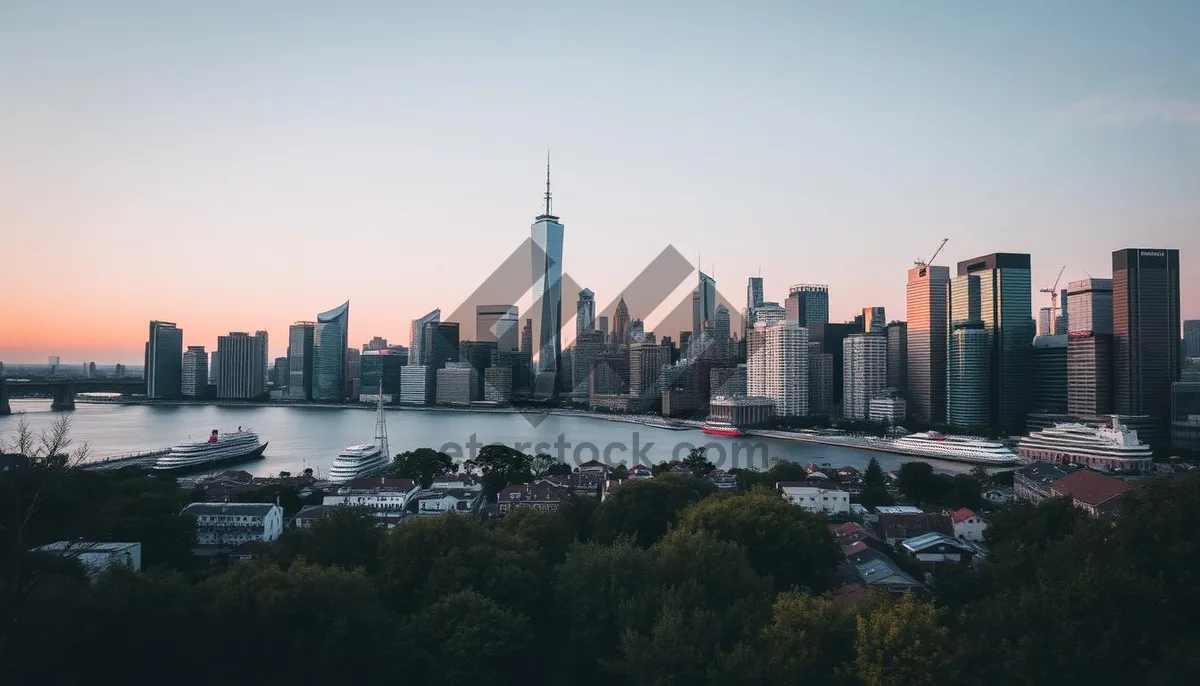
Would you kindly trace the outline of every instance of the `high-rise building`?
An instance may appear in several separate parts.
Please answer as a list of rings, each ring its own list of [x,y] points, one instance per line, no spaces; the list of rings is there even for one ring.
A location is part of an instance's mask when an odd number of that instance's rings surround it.
[[[149,325],[149,334],[145,355],[144,372],[146,383],[146,396],[153,399],[176,398],[181,395],[182,377],[183,331],[172,322],[158,321],[151,321]]]
[[[572,383],[573,397],[577,400],[586,401],[590,386],[588,375],[592,366],[593,360],[605,350],[605,343],[603,334],[595,329],[580,333],[577,337],[574,346],[574,355],[572,361]]]
[[[210,360],[208,381],[208,385],[213,388],[213,393],[215,393],[215,389],[219,382],[220,370],[220,362],[216,350],[210,351]]]
[[[759,322],[773,323],[786,320],[786,312],[785,308],[774,302],[762,302],[758,307],[756,311],[756,324]],[[813,339],[816,340],[821,337],[814,335]]]
[[[844,384],[843,417],[849,419],[869,419],[870,400],[886,388],[887,372],[887,340],[885,335],[865,333],[854,333],[843,338],[843,372]]]
[[[350,347],[346,349],[345,366],[343,376],[343,382],[345,386],[344,395],[345,398],[354,399],[358,397],[361,377],[361,351],[356,348]]]
[[[1050,414],[1065,414],[1068,406],[1068,339],[1067,335],[1057,336],[1050,335],[1036,337],[1033,342],[1031,372],[1032,388],[1030,412]]]
[[[989,426],[994,430],[1010,435],[1023,433],[1028,406],[1031,374],[1032,341],[1034,337],[1030,259],[1029,254],[996,253],[959,262],[958,276],[975,275],[980,276],[981,318],[988,333],[991,357],[989,367]]]
[[[348,328],[349,300],[341,305],[318,315],[314,333],[312,400],[321,401],[340,401],[345,398],[346,388],[346,353],[348,346]]]
[[[461,355],[460,345],[459,326],[458,322],[432,322],[425,325],[424,330],[424,339],[422,344],[423,364],[435,370],[444,368],[447,363],[460,361]]]
[[[609,335],[609,316],[598,316],[597,321],[596,330],[602,335],[603,339],[607,342]]]
[[[1135,249],[1116,250],[1113,255],[1114,397],[1115,413],[1125,415],[1149,415],[1166,427],[1170,418],[1171,384],[1180,379],[1180,304],[1179,251],[1172,249]]]
[[[1054,329],[1054,335],[1068,335],[1068,318],[1069,296],[1069,289],[1065,288],[1060,290],[1060,295],[1058,305],[1059,309],[1055,316]]]
[[[764,302],[764,298],[763,281],[762,277],[749,277],[747,287],[747,301],[745,309],[743,337],[745,336],[747,331],[753,327],[756,320],[755,317],[757,307]]]
[[[632,342],[632,334],[630,314],[627,305],[621,296],[615,310],[613,320],[614,343],[626,345]]]
[[[630,323],[630,344],[645,342],[646,340],[646,335],[644,323],[641,319],[633,319]]]
[[[1044,336],[1053,335],[1054,328],[1056,320],[1053,309],[1049,307],[1043,307],[1039,309],[1036,328],[1036,336]]]
[[[774,401],[776,414],[780,416],[804,416],[809,414],[808,384],[809,376],[809,331],[790,321],[768,323],[760,320],[748,334],[747,387],[748,395],[767,397]]]
[[[1184,354],[1187,358],[1200,358],[1200,320],[1187,320],[1183,322]]]
[[[269,353],[269,335],[267,331],[263,330],[259,330],[255,332],[255,336],[259,339],[260,347],[262,354],[263,384],[265,389],[270,380]]]
[[[410,356],[410,363],[401,370],[401,392],[400,403],[405,404],[424,405],[432,403],[436,400],[436,370],[424,365],[412,365]]]
[[[1089,279],[1070,282],[1067,290],[1070,295],[1067,325],[1067,413],[1075,416],[1094,417],[1112,413],[1113,333],[1113,298],[1112,279]]]
[[[909,268],[906,292],[908,383],[908,410],[912,416],[927,422],[939,423],[945,420],[947,378],[946,374],[948,319],[948,303],[947,290],[950,279],[949,267],[930,265]]]
[[[461,341],[459,346],[460,350],[460,361],[468,363],[478,372],[475,378],[477,385],[475,393],[477,399],[482,398],[484,391],[483,387],[486,371],[492,364],[492,360],[499,349],[497,342],[487,341]]]
[[[863,332],[881,334],[885,333],[885,329],[887,324],[885,308],[881,306],[874,306],[862,308],[863,326]]]
[[[314,358],[315,322],[297,321],[289,327],[288,363],[289,376],[287,396],[288,400],[311,400],[313,396],[313,372]]]
[[[835,411],[844,403],[844,346],[843,342],[846,337],[858,333],[862,333],[861,326],[846,321],[845,323],[827,323],[823,326],[822,345],[822,351],[832,356],[832,381],[831,390],[832,406]]]
[[[286,388],[290,380],[289,369],[289,361],[287,356],[274,358],[273,369],[272,382],[277,389],[281,389]]]
[[[666,353],[657,343],[641,342],[630,345],[629,360],[630,373],[629,384],[629,391],[631,395],[642,397],[657,397],[661,392],[659,382],[663,369],[667,364]]]
[[[389,348],[363,351],[361,357],[361,379],[359,391],[362,396],[373,396],[379,392],[381,382],[385,401],[389,402],[399,399],[402,392],[403,370],[407,362],[407,355],[393,353]]]
[[[833,355],[822,352],[822,343],[815,341],[809,341],[809,410],[811,414],[830,414],[833,403]]]
[[[88,379],[96,378],[96,367],[95,362],[88,362],[83,364],[84,377]],[[2,372],[1,368],[0,372]]]
[[[125,378],[126,374],[126,368],[124,364],[119,364],[119,363],[114,366],[114,378],[119,379]],[[2,368],[0,368],[0,372],[2,372]]]
[[[784,306],[786,319],[810,331],[812,340],[823,343],[824,325],[829,323],[829,294],[827,285],[817,284],[798,284],[791,287]]]
[[[907,323],[902,321],[893,321],[887,325],[886,332],[888,351],[887,369],[888,373],[887,385],[902,395],[907,393],[907,340],[908,336]]]
[[[204,396],[208,385],[208,366],[209,358],[204,346],[188,346],[183,354],[181,376],[181,393],[184,397],[193,398]]]
[[[561,290],[564,226],[552,212],[550,185],[550,168],[548,159],[544,212],[536,217],[531,229],[531,235],[534,246],[533,267],[533,292],[540,307],[536,364],[539,380],[534,391],[540,395],[555,395],[562,386],[557,376],[562,372],[561,357],[562,296]]]
[[[698,337],[707,325],[711,325],[715,312],[717,295],[715,281],[712,277],[702,272],[698,272],[698,286],[693,295],[693,324],[692,329],[693,337]]]
[[[576,318],[576,339],[584,333],[595,329],[595,300],[593,291],[586,288],[579,292],[578,296]]]
[[[527,318],[521,332],[520,351],[526,354],[528,358],[532,361],[533,349],[533,338],[532,319]],[[411,359],[411,351],[410,356]]]
[[[481,305],[476,307],[476,340],[480,342],[489,342],[496,343],[498,348],[515,349],[517,345],[518,329],[518,307],[511,305]]]
[[[386,338],[375,336],[367,343],[363,344],[362,349],[363,352],[371,351],[386,350],[389,348],[389,344]]]
[[[726,360],[732,357],[730,311],[721,303],[716,309],[711,330],[713,343],[713,357],[717,360]]]
[[[947,363],[947,423],[954,427],[975,429],[989,426],[989,366],[991,357],[988,334],[981,320],[965,317],[955,320],[951,325]],[[953,281],[961,285],[963,276]],[[977,286],[978,280],[972,279]]]
[[[441,310],[436,309],[419,318],[412,320],[410,330],[409,353],[409,365],[420,365],[425,364],[422,348],[425,337],[425,329],[428,324],[440,322]]]
[[[265,392],[264,377],[261,367],[263,363],[262,338],[243,332],[232,332],[227,335],[218,337],[217,355],[220,365],[221,373],[217,386],[217,398],[249,400],[261,397]]]

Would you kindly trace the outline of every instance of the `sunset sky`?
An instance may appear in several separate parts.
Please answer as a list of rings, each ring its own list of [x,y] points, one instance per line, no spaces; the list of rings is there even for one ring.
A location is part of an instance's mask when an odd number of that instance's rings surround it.
[[[1050,285],[1064,264],[1064,280],[1111,275],[1111,251],[1128,246],[1181,249],[1183,318],[1200,318],[1200,10],[1198,2],[687,2],[176,2],[0,1],[0,361],[140,362],[149,319],[176,321],[189,345],[215,346],[217,334],[268,329],[273,356],[285,354],[287,325],[349,300],[352,346],[378,335],[407,345],[409,321],[438,306],[449,313],[525,238],[542,202],[546,150],[552,150],[554,207],[565,226],[565,272],[606,304],[668,244],[715,276],[725,298],[743,304],[746,277],[762,272],[768,300],[783,300],[792,282],[828,283],[833,320],[847,319],[864,306],[884,305],[891,319],[903,319],[906,269],[949,236],[941,264],[996,251],[1032,253],[1034,288]],[[632,312],[652,327],[663,312]],[[1050,300],[1035,292],[1035,310]]]

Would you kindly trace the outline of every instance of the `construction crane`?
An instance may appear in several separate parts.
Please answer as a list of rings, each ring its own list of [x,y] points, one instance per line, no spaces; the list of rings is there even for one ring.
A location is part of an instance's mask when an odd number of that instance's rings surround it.
[[[1051,326],[1053,327],[1054,323],[1057,319],[1058,313],[1058,301],[1059,293],[1058,286],[1066,265],[1064,265],[1060,270],[1052,287],[1039,289],[1039,292],[1049,294],[1051,299]]]
[[[940,253],[949,239],[947,238],[943,238],[938,247],[928,261],[918,258],[913,264],[920,269],[920,276],[925,276],[927,267],[933,262]]]

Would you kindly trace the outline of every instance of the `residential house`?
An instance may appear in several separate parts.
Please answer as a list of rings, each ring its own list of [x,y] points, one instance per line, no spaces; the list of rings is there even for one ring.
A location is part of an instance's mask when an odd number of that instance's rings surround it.
[[[949,516],[944,514],[918,512],[893,513],[889,512],[881,512],[876,526],[877,535],[889,545],[895,544],[930,532],[937,532],[952,536],[953,528]],[[879,508],[881,511],[888,508]]]
[[[316,522],[327,518],[336,511],[337,505],[305,505],[292,519],[289,525],[293,528],[304,529],[311,528]]]
[[[419,491],[413,498],[417,504],[417,516],[434,516],[454,512],[468,516],[475,516],[482,500],[482,490],[455,488],[432,488]]]
[[[592,459],[580,464],[577,469],[577,473],[592,474],[596,474],[602,477],[606,476],[610,471],[609,466],[598,460]]]
[[[335,494],[324,496],[323,504],[333,506],[356,506],[379,510],[394,510],[403,511],[411,498],[420,489],[412,479],[406,479],[377,476],[359,478],[346,483]]]
[[[430,489],[454,489],[482,491],[483,485],[480,481],[470,474],[463,472],[464,473],[448,474],[435,478],[431,483]]]
[[[520,507],[529,507],[549,512],[556,512],[570,495],[571,491],[569,486],[543,480],[533,484],[512,484],[506,487],[497,494],[498,516],[502,517]]]
[[[1138,487],[1134,484],[1089,470],[1081,469],[1052,482],[1050,489],[1052,497],[1065,497],[1070,498],[1074,506],[1084,510],[1094,517],[1110,518],[1115,516],[1118,512],[1122,496],[1129,491]]]
[[[872,531],[860,524],[855,522],[848,522],[840,524],[831,524],[827,527],[839,546],[844,548],[854,543],[869,539],[878,541],[878,539]]]
[[[650,466],[643,464],[636,464],[628,469],[627,479],[634,480],[648,479],[653,477],[653,471]]]
[[[135,571],[142,571],[142,544],[133,542],[103,542],[59,541],[34,548],[31,552],[57,556],[70,557],[77,560],[90,580],[94,580],[108,569],[123,565]]]
[[[1050,492],[1052,483],[1068,475],[1069,471],[1055,464],[1040,461],[1036,461],[1019,469],[1014,472],[1014,496],[1016,500],[1029,502],[1035,505],[1049,498],[1053,497]]]
[[[737,490],[738,486],[736,475],[733,475],[722,469],[718,468],[707,474],[708,480],[717,488],[719,492],[729,492]]]
[[[875,554],[854,565],[854,569],[861,582],[871,588],[876,588],[884,590],[892,597],[898,597],[907,592],[922,594],[924,590],[922,584],[899,568],[895,562],[884,556]]]
[[[825,484],[814,484],[808,481],[796,482],[780,482],[776,484],[777,489],[785,500],[813,512],[823,513],[827,515],[850,515],[849,493],[835,485]]]
[[[606,479],[603,483],[601,489],[601,502],[607,499],[607,498],[614,489],[623,484],[630,482],[630,480],[612,479]]]
[[[859,470],[851,466],[844,466],[837,469],[836,472],[838,479],[844,483],[857,483],[861,480],[862,476]]]
[[[942,533],[938,532],[931,532],[903,540],[901,546],[918,561],[924,563],[957,562],[969,562],[973,557],[975,553],[974,549],[964,543]]]
[[[961,540],[980,542],[984,541],[984,532],[989,524],[980,515],[968,508],[962,508],[951,511],[950,515],[954,536]]]
[[[267,542],[278,539],[283,529],[283,510],[280,505],[271,503],[191,503],[182,510],[182,514],[195,518],[195,538],[197,545],[231,548],[246,542],[255,540]]]
[[[536,483],[549,483],[562,488],[568,488],[573,495],[588,498],[596,498],[600,497],[603,483],[605,479],[604,475],[594,472],[577,472],[566,476],[556,475],[540,478]]]

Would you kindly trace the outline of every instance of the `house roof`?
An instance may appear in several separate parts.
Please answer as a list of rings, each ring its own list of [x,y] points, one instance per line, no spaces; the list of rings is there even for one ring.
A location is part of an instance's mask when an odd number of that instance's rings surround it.
[[[638,463],[640,464],[635,465],[627,470],[629,473],[638,472],[652,473],[652,468],[647,465]]]
[[[183,510],[183,514],[195,516],[209,515],[266,516],[273,508],[280,507],[272,503],[202,503],[198,502],[187,505]]]
[[[337,506],[327,505],[305,505],[292,519],[318,519],[325,518],[334,513]]]
[[[380,476],[372,476],[355,479],[346,483],[343,488],[357,491],[361,490],[398,491],[407,492],[413,490],[416,486],[415,480],[404,478],[395,478]]]
[[[918,582],[885,558],[879,557],[864,562],[855,566],[857,574],[864,584],[882,584],[920,586]]]
[[[843,555],[852,556],[867,550],[868,546],[862,541],[857,541],[842,548]]]
[[[1056,480],[1067,476],[1070,472],[1054,464],[1040,461],[1036,461],[1017,470],[1016,473],[1029,480],[1043,484],[1049,484]]]
[[[865,584],[859,583],[845,583],[834,592],[834,601],[843,607],[849,607],[870,594],[870,590]]]
[[[602,468],[606,470],[610,469],[609,466],[598,460],[593,459],[582,463],[578,465],[578,469],[597,468]]]
[[[94,542],[72,541],[58,541],[37,547],[31,550],[39,552],[66,552],[73,555],[89,552],[121,552],[141,544],[134,542]]]
[[[951,512],[951,519],[953,523],[961,523],[972,517],[976,516],[976,513],[972,510],[968,508],[959,508]]]
[[[439,500],[445,497],[451,497],[461,500],[472,500],[481,497],[481,492],[473,489],[451,488],[424,489],[413,496],[415,501],[430,500]]]
[[[951,548],[961,553],[973,554],[973,550],[968,546],[951,537],[939,532],[929,532],[906,540],[901,544],[905,549],[914,554],[929,551],[940,546]]]
[[[1085,469],[1082,469],[1054,481],[1050,487],[1056,492],[1092,506],[1097,506],[1135,488],[1133,484]]]
[[[913,506],[881,506],[876,507],[876,513],[880,515],[911,514],[922,514],[923,512],[920,508]]]
[[[545,502],[560,501],[569,495],[569,487],[558,485],[552,482],[542,481],[534,484],[511,484],[499,492],[497,496],[497,502],[501,503],[508,502]]]

